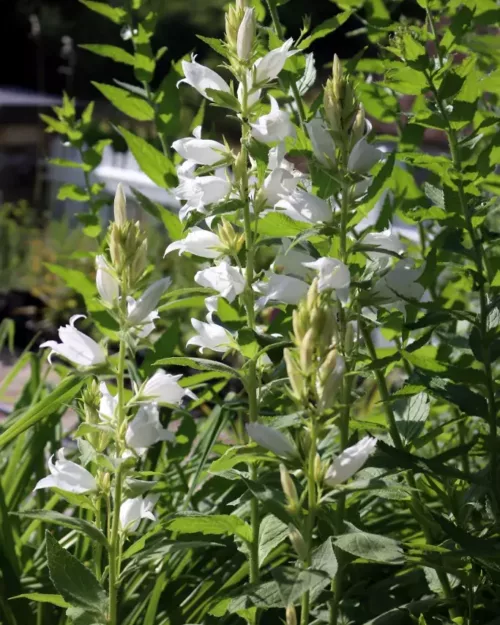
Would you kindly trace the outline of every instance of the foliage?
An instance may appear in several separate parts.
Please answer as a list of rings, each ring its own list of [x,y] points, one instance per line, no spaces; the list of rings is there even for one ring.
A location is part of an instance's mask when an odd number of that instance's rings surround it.
[[[485,28],[499,21],[497,4],[489,1],[418,0],[425,20],[393,22],[389,4],[379,0],[336,1],[341,12],[320,25],[305,25],[298,41],[287,41],[278,15],[283,2],[236,2],[227,8],[225,38],[206,41],[221,58],[217,73],[186,59],[177,61],[158,88],[152,80],[162,51],[152,45],[160,9],[153,0],[114,5],[86,0],[84,4],[130,37],[126,52],[102,43],[91,51],[134,67],[137,85],[98,85],[101,92],[123,113],[157,128],[154,143],[123,125],[119,130],[144,171],[158,187],[171,188],[183,205],[178,216],[135,191],[139,205],[168,231],[167,262],[175,267],[185,253],[193,257],[178,285],[168,287],[148,253],[146,231],[130,219],[121,186],[114,200],[114,221],[105,233],[100,215],[108,199],[93,184],[61,191],[85,202],[84,232],[96,242],[96,276],[62,263],[49,268],[80,293],[99,343],[70,324],[47,347],[62,358],[50,367],[63,381],[50,389],[38,353],[20,356],[32,373],[0,435],[0,618],[5,624],[71,622],[77,625],[193,623],[386,623],[495,623],[498,615],[499,448],[498,439],[498,172],[498,80],[496,44]],[[312,89],[317,74],[307,46],[353,16],[378,53],[334,62],[331,77],[317,95]],[[70,98],[45,122],[80,149],[89,173],[98,161],[100,148],[86,137],[92,106],[78,119]],[[207,105],[232,118],[240,133],[238,146],[200,129]],[[181,77],[204,98],[187,137],[180,120]],[[77,446],[65,444],[60,418],[71,403],[80,420],[70,433]],[[72,448],[51,461],[50,477],[44,467],[44,449],[54,453],[62,446]],[[384,156],[373,141],[386,139],[392,150]],[[442,142],[439,153],[428,149],[431,137]],[[193,314],[192,330],[186,347],[187,315]]]

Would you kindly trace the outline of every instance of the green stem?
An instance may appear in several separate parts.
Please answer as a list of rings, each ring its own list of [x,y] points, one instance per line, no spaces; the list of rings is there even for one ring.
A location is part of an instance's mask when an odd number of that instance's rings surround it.
[[[350,398],[351,392],[349,379],[349,364],[345,348],[345,342],[347,327],[344,310],[341,310],[341,344],[346,368],[342,386],[342,408],[339,425],[340,443],[341,452],[345,450],[348,444],[349,434],[350,408]],[[342,162],[344,168],[343,177],[341,209],[340,240],[340,260],[347,264],[348,257],[347,244],[347,228],[349,213],[349,190],[350,186],[347,176],[347,164],[348,156],[347,149],[343,149]],[[331,583],[332,599],[329,606],[329,625],[337,625],[340,609],[340,603],[342,599],[345,568],[343,552],[336,550],[338,565],[337,573]],[[335,520],[335,534],[339,536],[343,532],[346,498],[345,494],[341,493],[338,498]]]
[[[390,435],[396,448],[404,451],[405,447],[397,427],[395,416],[390,403],[390,395],[384,375],[381,369],[375,368],[375,374],[378,388],[388,422]],[[413,471],[410,470],[404,473],[406,481],[411,490],[411,500],[410,507],[423,532],[426,542],[430,544],[434,543],[431,529],[426,520],[426,514],[424,506],[421,501],[418,494],[418,487]],[[444,596],[450,604],[449,613],[451,619],[461,616],[458,611],[454,606],[455,600],[446,572],[440,569],[435,568]],[[376,350],[369,332],[359,316],[358,322],[360,326],[364,341],[371,359],[374,363],[377,359]]]
[[[299,120],[301,127],[305,126],[306,115],[303,104],[302,99],[297,87],[296,81],[292,79],[290,86],[297,109]],[[274,0],[266,0],[269,11],[275,31],[279,39],[283,40],[283,29],[279,19],[277,8]]]
[[[304,537],[306,548],[306,557],[303,564],[305,569],[309,568],[312,563],[312,558],[313,538],[315,521],[317,502],[317,488],[315,476],[315,470],[317,447],[317,438],[316,415],[312,412],[310,415],[311,428],[310,439],[310,445],[307,470],[308,508],[308,514],[305,526]],[[308,625],[310,612],[310,592],[308,591],[302,595],[301,606],[301,614],[300,625]]]
[[[120,510],[122,498],[122,489],[123,483],[122,465],[119,465],[115,477],[113,509],[111,531],[108,537],[109,545],[109,625],[117,625],[117,602],[119,586],[120,568]],[[116,454],[119,459],[122,453],[121,442],[121,433],[125,424],[125,378],[126,356],[126,344],[125,339],[122,335],[120,339],[117,375],[118,399],[117,413],[116,442]],[[122,319],[125,315],[126,294],[122,292],[121,305]]]

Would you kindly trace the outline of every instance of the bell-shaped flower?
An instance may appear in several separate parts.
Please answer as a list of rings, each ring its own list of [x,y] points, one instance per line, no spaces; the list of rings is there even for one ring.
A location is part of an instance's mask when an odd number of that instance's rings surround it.
[[[251,423],[246,425],[247,432],[251,439],[262,447],[271,451],[276,455],[281,457],[290,458],[297,456],[297,450],[286,436],[276,429],[256,423]]]
[[[198,91],[202,96],[210,100],[213,100],[206,92],[207,88],[225,92],[230,92],[230,88],[226,81],[214,71],[200,64],[195,61],[195,55],[193,55],[191,62],[187,61],[182,61],[182,68],[184,72],[185,78],[180,80],[177,85],[184,82],[188,84]]]
[[[262,295],[256,302],[256,306],[260,309],[265,307],[269,302],[273,302],[296,305],[307,293],[309,286],[306,282],[292,276],[283,275],[272,273],[268,273],[268,280],[260,282],[254,286],[255,290]]]
[[[184,220],[192,211],[197,210],[198,212],[205,213],[205,207],[209,205],[218,203],[228,195],[231,189],[231,183],[226,176],[211,175],[209,176],[186,177],[180,178],[180,184],[174,191],[176,198],[187,202],[179,212],[180,219]]]
[[[35,486],[35,490],[46,488],[57,488],[63,491],[79,494],[87,493],[97,490],[97,485],[95,480],[91,473],[79,465],[66,459],[64,449],[57,450],[57,459],[55,463],[53,461],[53,456],[51,456],[48,462],[48,467],[51,475],[40,480]]]
[[[255,77],[255,84],[263,83],[274,80],[282,70],[288,58],[297,52],[289,50],[293,44],[293,39],[290,38],[286,41],[278,48],[272,50],[263,57],[257,60],[254,65]]]
[[[253,76],[251,71],[248,71],[247,74],[246,84],[248,85],[246,90],[243,83],[239,83],[237,90],[237,97],[238,101],[243,109],[249,109],[260,100],[262,89],[252,89],[252,78]],[[246,103],[245,100],[245,92],[246,94]]]
[[[136,531],[142,519],[148,519],[153,521],[157,520],[152,511],[159,497],[155,495],[148,495],[145,497],[137,497],[132,499],[128,499],[123,502],[120,507],[119,517],[121,530],[125,533],[130,533]]]
[[[179,153],[181,157],[200,165],[213,165],[218,162],[224,160],[227,156],[227,149],[225,145],[217,141],[208,139],[202,139],[196,136],[183,138],[172,142],[172,148]]]
[[[127,298],[128,311],[127,312],[127,322],[133,326],[143,326],[153,321],[158,315],[156,308],[162,295],[171,283],[171,278],[163,278],[151,284],[137,301],[130,297]]]
[[[279,106],[275,98],[270,95],[271,109],[269,113],[259,117],[255,123],[250,124],[252,131],[252,136],[257,140],[264,143],[271,143],[279,141],[284,141],[287,137],[291,137],[295,136],[295,130],[287,112],[280,110]]]
[[[96,286],[99,294],[102,300],[109,305],[113,305],[119,297],[119,283],[107,261],[103,255],[96,255]]]
[[[348,297],[350,284],[351,281],[349,268],[344,263],[337,259],[327,257],[323,257],[312,262],[306,262],[303,266],[317,271],[319,279],[318,284],[319,291],[331,290],[335,290],[337,295],[341,301],[346,301]]]
[[[220,264],[197,272],[195,276],[195,282],[201,286],[214,289],[230,303],[245,290],[245,278],[241,269],[232,266],[224,259]]]
[[[280,209],[288,216],[295,220],[311,223],[328,222],[332,219],[332,210],[329,203],[325,200],[314,195],[298,187],[292,194],[282,198],[275,206],[275,209]]]
[[[328,469],[325,476],[325,483],[329,486],[334,487],[345,482],[355,474],[358,470],[362,468],[370,456],[375,450],[377,439],[369,436],[366,436],[354,445],[346,449],[335,459],[333,463]]]
[[[149,447],[161,441],[175,441],[175,435],[162,427],[159,417],[159,412],[157,404],[153,402],[147,404],[141,405],[136,415],[128,425],[125,438],[127,445],[135,451],[137,455],[143,455]]]
[[[367,251],[366,254],[371,261],[376,261],[385,266],[388,264],[391,257],[385,252],[392,252],[400,255],[405,251],[406,247],[400,240],[398,235],[392,233],[391,229],[387,229],[381,232],[373,232],[366,235],[362,240],[362,244],[380,248],[380,251]]]
[[[186,252],[205,258],[215,258],[221,255],[221,251],[222,243],[217,235],[210,231],[195,226],[190,230],[188,234],[184,239],[172,242],[166,249],[165,255],[173,251],[178,250],[180,255]]]
[[[110,392],[105,382],[101,382],[99,386],[101,396],[99,408],[99,416],[102,422],[107,423],[114,423],[116,420],[116,412],[118,404],[118,396],[113,396]]]
[[[335,165],[336,161],[336,157],[335,152],[336,148],[334,140],[330,134],[326,125],[320,117],[315,117],[310,122],[306,123],[306,127],[312,146],[314,156],[322,165],[327,166]]]
[[[196,396],[189,389],[185,389],[178,384],[178,380],[182,378],[182,375],[175,375],[167,374],[163,369],[158,369],[155,373],[144,385],[141,390],[141,396],[157,402],[161,404],[180,405],[184,395],[196,400]]]
[[[255,8],[246,8],[245,12],[237,33],[237,43],[236,48],[238,57],[243,60],[248,60],[251,54],[255,35]]]
[[[270,172],[266,177],[262,186],[262,190],[270,206],[274,206],[282,197],[286,197],[291,194],[295,190],[300,179],[304,177],[302,173],[295,169],[292,164],[284,158],[285,152],[284,143],[280,143],[269,151],[268,164],[268,168]]]
[[[81,332],[74,327],[75,322],[80,318],[85,318],[85,315],[75,315],[70,318],[70,324],[59,328],[58,332],[61,343],[51,340],[45,342],[40,345],[41,349],[47,347],[51,349],[49,356],[49,362],[54,353],[68,360],[78,366],[93,366],[105,363],[107,355],[105,350],[97,343],[92,339]]]
[[[365,174],[369,172],[375,164],[379,162],[384,155],[382,151],[376,148],[363,137],[354,146],[348,158],[348,167],[349,171],[360,174]]]
[[[420,300],[425,290],[423,286],[417,282],[423,272],[423,267],[416,269],[414,267],[414,261],[411,259],[404,259],[397,262],[391,270],[380,279],[376,283],[371,291],[373,298],[384,304],[409,299]]]
[[[216,352],[224,353],[231,348],[233,338],[230,332],[221,326],[211,321],[207,322],[203,322],[196,319],[192,318],[191,323],[197,334],[187,341],[186,345],[194,345],[199,347],[202,354],[204,350],[210,350]]]
[[[291,247],[292,240],[284,238],[271,267],[275,273],[295,276],[299,278],[305,279],[311,274],[311,270],[306,265],[307,263],[314,262],[314,258],[296,246]]]

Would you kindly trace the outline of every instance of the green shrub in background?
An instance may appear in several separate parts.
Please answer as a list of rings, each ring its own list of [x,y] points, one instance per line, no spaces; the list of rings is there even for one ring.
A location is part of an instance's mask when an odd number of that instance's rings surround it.
[[[73,622],[79,625],[222,623],[491,624],[498,621],[498,369],[497,138],[499,81],[493,32],[499,17],[496,2],[418,0],[427,17],[423,23],[394,23],[383,1],[336,2],[341,12],[321,25],[306,25],[298,38],[288,38],[278,18],[282,3],[238,0],[227,7],[224,39],[208,40],[221,62],[212,70],[189,58],[178,61],[158,88],[151,86],[160,51],[151,46],[158,13],[154,3],[138,0],[122,6],[85,0],[85,4],[129,35],[122,49],[104,43],[93,51],[134,67],[137,84],[100,87],[113,104],[136,121],[154,123],[158,137],[153,143],[121,125],[119,131],[144,171],[161,188],[172,188],[183,205],[178,216],[136,193],[139,204],[168,230],[167,263],[180,286],[157,274],[163,250],[150,262],[146,230],[131,218],[120,186],[109,228],[98,219],[105,200],[97,186],[64,190],[90,207],[82,221],[97,248],[95,277],[61,264],[51,268],[81,295],[91,324],[75,317],[46,346],[62,383],[48,387],[39,354],[25,353],[19,361],[30,365],[31,377],[0,434],[2,477],[0,495],[0,611],[5,624]],[[355,15],[379,55],[334,61],[330,79],[314,96],[316,73],[310,45]],[[79,147],[92,170],[94,144],[85,140],[85,127],[68,98],[47,124]],[[240,144],[202,128],[207,105],[232,118]],[[187,132],[178,119],[183,92],[195,89],[203,101]],[[60,419],[70,403],[80,418],[67,439]],[[387,136],[376,136],[368,119],[389,124]],[[436,154],[427,149],[432,137],[447,148]],[[384,138],[394,146],[384,154],[373,142]],[[188,254],[199,271],[178,264]],[[45,468],[45,449],[53,454]]]

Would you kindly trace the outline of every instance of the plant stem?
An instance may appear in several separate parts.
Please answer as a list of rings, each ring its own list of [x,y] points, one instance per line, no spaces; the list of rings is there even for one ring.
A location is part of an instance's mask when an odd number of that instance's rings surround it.
[[[390,403],[390,395],[384,375],[380,369],[376,368],[375,373],[377,384],[388,422],[390,435],[396,448],[404,451],[405,447],[397,427],[395,416]],[[418,488],[413,471],[410,470],[405,473],[405,478],[409,487],[411,488],[411,501],[410,505],[415,517],[421,528],[427,543],[434,544],[431,528],[426,522],[425,509],[417,493]],[[446,572],[440,569],[436,568],[436,573],[440,583],[444,596],[450,604],[449,613],[451,619],[461,616],[458,611],[454,606],[455,600]],[[360,316],[358,322],[360,326],[364,341],[371,359],[374,363],[377,359],[376,350],[369,332],[362,321]]]
[[[315,476],[315,470],[317,447],[317,439],[316,416],[312,411],[310,417],[311,426],[310,443],[307,471],[308,505],[308,515],[305,526],[304,538],[306,546],[306,558],[304,561],[304,568],[306,569],[310,567],[312,563],[312,556],[313,538],[317,501],[317,488]],[[300,625],[308,625],[309,621],[310,605],[310,592],[308,591],[302,595]]]
[[[345,362],[345,374],[342,383],[342,407],[339,424],[340,444],[340,452],[344,451],[348,445],[350,413],[350,384],[347,377],[349,373],[349,364],[345,350],[345,342],[347,327],[344,310],[341,310],[341,346]],[[348,153],[345,147],[342,154],[343,176],[341,210],[340,239],[340,260],[346,264],[348,259],[347,244],[347,227],[349,212],[349,183],[347,175],[347,167]],[[336,554],[338,565],[337,573],[332,581],[331,588],[333,596],[329,606],[329,625],[337,625],[339,614],[340,603],[342,598],[345,569],[343,554],[340,550],[336,550]],[[345,494],[341,493],[338,498],[335,520],[335,534],[339,536],[343,532],[346,498]]]
[[[297,87],[296,81],[292,79],[290,86],[297,109],[298,116],[301,127],[304,127],[306,116],[301,96]],[[275,0],[266,0],[269,11],[275,31],[279,39],[283,39],[283,29],[281,23],[280,23]]]
[[[109,625],[117,625],[117,599],[119,586],[120,568],[120,511],[122,496],[122,465],[119,465],[115,476],[113,510],[111,531],[108,537],[109,545]],[[116,453],[118,460],[122,454],[121,441],[121,434],[125,420],[125,378],[126,356],[126,343],[123,334],[120,339],[117,375],[118,396],[116,437]],[[126,296],[122,292],[121,302],[122,316],[125,316]]]

